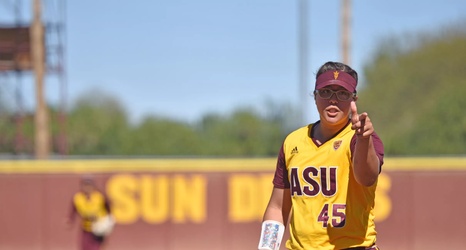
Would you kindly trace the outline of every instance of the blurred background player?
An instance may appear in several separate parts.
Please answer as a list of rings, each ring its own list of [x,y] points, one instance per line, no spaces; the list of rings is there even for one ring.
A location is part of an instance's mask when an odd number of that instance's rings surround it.
[[[67,224],[71,227],[76,217],[79,217],[81,222],[80,239],[80,250],[98,250],[102,249],[106,236],[113,230],[113,219],[111,215],[110,205],[108,200],[104,194],[97,189],[93,177],[89,176],[82,176],[80,183],[80,191],[74,194],[69,215],[67,219]]]
[[[378,178],[383,162],[384,151],[382,142],[375,132],[373,125],[367,113],[358,113],[356,103],[358,99],[356,89],[358,78],[357,72],[347,65],[339,62],[327,62],[317,71],[314,97],[320,120],[314,123],[298,129],[288,135],[280,150],[273,182],[274,188],[263,218],[262,230],[258,249],[279,249],[282,232],[290,219],[290,237],[285,244],[288,249],[359,249],[377,249],[374,219],[375,192]]]

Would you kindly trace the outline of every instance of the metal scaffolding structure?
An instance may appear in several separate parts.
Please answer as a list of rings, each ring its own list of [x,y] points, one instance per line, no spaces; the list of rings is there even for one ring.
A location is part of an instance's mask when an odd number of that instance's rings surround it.
[[[51,153],[63,155],[67,154],[67,147],[65,126],[66,122],[66,74],[65,59],[66,29],[65,0],[30,0],[26,2],[22,0],[0,0],[0,9],[4,14],[0,22],[0,77],[15,82],[15,94],[14,94],[16,110],[12,121],[15,125],[15,138],[8,142],[13,144],[11,153],[18,155],[33,154],[35,158],[42,159],[48,158]],[[52,135],[48,119],[48,108],[46,104],[44,92],[45,81],[51,77],[55,77],[58,83],[59,98],[58,109],[51,119],[56,122],[58,129]],[[27,114],[23,104],[24,99],[21,86],[24,76],[32,74],[35,78],[36,108],[34,114]],[[34,131],[35,137],[27,139],[23,133],[24,118],[34,115]]]

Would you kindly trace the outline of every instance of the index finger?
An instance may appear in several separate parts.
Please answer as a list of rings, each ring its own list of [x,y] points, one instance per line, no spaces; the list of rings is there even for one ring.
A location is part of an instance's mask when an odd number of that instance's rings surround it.
[[[359,116],[357,112],[357,107],[355,101],[351,101],[351,118],[353,122],[358,122],[359,120]]]

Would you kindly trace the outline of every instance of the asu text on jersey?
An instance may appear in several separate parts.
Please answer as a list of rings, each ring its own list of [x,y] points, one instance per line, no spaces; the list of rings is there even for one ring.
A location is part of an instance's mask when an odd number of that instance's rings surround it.
[[[370,187],[365,187],[357,183],[352,173],[351,142],[355,132],[351,128],[351,124],[349,124],[333,138],[318,147],[308,135],[313,125],[296,130],[287,137],[283,146],[283,153],[292,201],[292,216],[290,228],[291,237],[287,242],[288,249],[340,249],[359,246],[370,246],[375,242],[376,236],[373,213],[376,184]]]

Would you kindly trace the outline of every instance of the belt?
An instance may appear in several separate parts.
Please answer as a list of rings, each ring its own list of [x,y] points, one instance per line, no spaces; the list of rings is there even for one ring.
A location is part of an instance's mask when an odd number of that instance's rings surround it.
[[[379,250],[379,249],[375,244],[369,247],[357,247],[342,249],[345,250]]]

